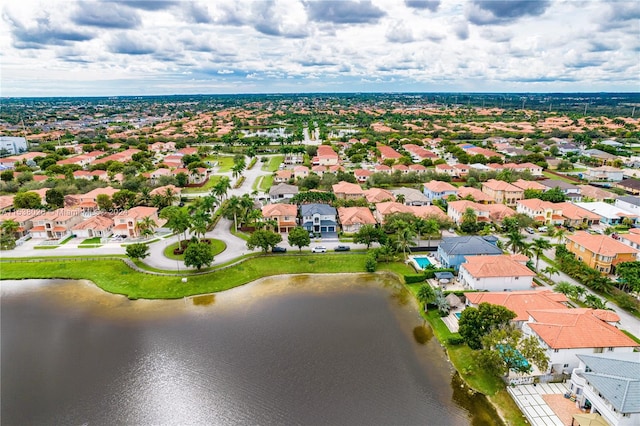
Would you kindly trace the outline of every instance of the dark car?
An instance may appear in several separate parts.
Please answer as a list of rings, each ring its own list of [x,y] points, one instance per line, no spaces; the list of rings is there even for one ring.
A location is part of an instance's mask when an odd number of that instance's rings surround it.
[[[287,251],[287,249],[282,247],[276,246],[275,245],[272,249],[272,252],[275,253],[286,253]]]
[[[343,245],[339,245],[335,247],[335,251],[337,252],[344,251],[350,251],[350,246]]]

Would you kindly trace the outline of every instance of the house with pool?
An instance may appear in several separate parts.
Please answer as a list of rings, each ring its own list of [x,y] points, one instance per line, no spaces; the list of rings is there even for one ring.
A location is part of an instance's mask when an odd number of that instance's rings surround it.
[[[444,238],[440,244],[435,255],[436,260],[440,262],[444,268],[452,268],[457,271],[462,263],[465,262],[465,256],[494,256],[503,254],[502,250],[496,246],[497,238],[493,236],[460,236],[458,237],[452,237]]]
[[[529,260],[527,256],[519,255],[504,255],[486,256],[465,256],[465,262],[460,265],[459,272],[459,279],[464,286],[473,290],[488,291],[508,291],[529,290],[534,286],[533,281],[533,277],[537,274],[524,265]]]

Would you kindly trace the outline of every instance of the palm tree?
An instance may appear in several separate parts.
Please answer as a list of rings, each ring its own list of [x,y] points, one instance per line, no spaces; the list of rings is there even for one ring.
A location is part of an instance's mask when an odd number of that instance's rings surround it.
[[[219,205],[222,200],[226,199],[228,190],[231,189],[231,185],[230,180],[227,176],[223,176],[214,186],[212,190],[212,194],[220,200]]]
[[[542,270],[543,273],[548,274],[549,281],[550,279],[551,281],[551,277],[554,273],[555,274],[559,275],[559,270],[556,268],[552,266],[548,266]]]
[[[141,236],[148,237],[154,234],[154,229],[157,225],[155,221],[148,215],[141,220],[136,223],[136,227],[138,230]]]
[[[508,241],[506,245],[507,248],[511,248],[512,252],[515,254],[523,244],[525,242],[525,238],[524,237],[520,232],[516,231],[511,232],[507,234]]]
[[[149,187],[145,186],[143,186],[140,190],[140,194],[138,195],[137,202],[138,205],[149,206],[152,204],[152,197],[150,194],[151,191]]]
[[[428,284],[422,284],[417,293],[417,297],[419,301],[423,304],[424,311],[427,312],[427,305],[432,302],[435,298],[435,293],[433,287]]]
[[[407,257],[407,251],[410,246],[414,245],[413,240],[416,236],[414,232],[411,228],[408,223],[399,223],[400,227],[398,229],[396,233],[396,246],[398,250],[403,252],[404,258],[406,261]]]
[[[566,231],[564,228],[558,227],[555,232],[554,235],[557,239],[558,244],[561,244],[563,241],[565,237],[567,232]]]
[[[430,247],[431,238],[433,234],[437,233],[440,229],[440,225],[436,219],[430,218],[425,221],[420,223],[419,231],[428,235],[428,247]]]
[[[403,204],[405,203],[405,195],[403,194],[397,194],[396,197],[396,202]]]
[[[174,233],[178,235],[178,247],[182,248],[180,237],[181,233],[186,233],[190,226],[191,218],[185,210],[175,206],[169,206],[162,210],[160,214],[160,217],[167,220],[166,226]]]
[[[170,206],[174,204],[178,199],[177,195],[171,187],[168,187],[164,189],[166,190],[160,195],[162,195],[163,205],[166,206]]]
[[[198,210],[193,216],[191,221],[190,230],[198,239],[202,239],[206,233],[211,223],[211,218],[209,214],[203,210]]]
[[[238,229],[238,214],[242,211],[242,207],[240,203],[240,197],[236,196],[233,196],[228,199],[226,206],[228,212],[233,215],[234,221],[234,230],[237,231]]]
[[[532,241],[532,250],[536,257],[536,263],[535,268],[538,272],[538,265],[540,256],[545,252],[543,251],[551,248],[551,244],[547,239],[541,238],[537,238]]]

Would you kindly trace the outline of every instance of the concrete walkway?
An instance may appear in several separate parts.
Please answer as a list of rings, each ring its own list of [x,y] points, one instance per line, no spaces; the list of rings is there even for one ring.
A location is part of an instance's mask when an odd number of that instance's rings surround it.
[[[545,401],[542,396],[548,394],[564,394],[568,389],[566,385],[561,383],[548,383],[550,384],[523,385],[506,388],[531,425],[538,426],[563,426],[564,424],[560,418]]]

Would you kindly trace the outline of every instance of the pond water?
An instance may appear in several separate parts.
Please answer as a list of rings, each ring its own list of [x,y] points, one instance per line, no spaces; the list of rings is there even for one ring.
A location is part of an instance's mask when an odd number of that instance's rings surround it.
[[[425,425],[498,425],[495,414],[483,396],[471,396],[462,385],[428,326],[424,327],[412,297],[393,279],[372,275],[309,275],[269,278],[222,293],[172,301],[131,300],[103,292],[87,281],[1,281],[1,416],[3,425],[48,424],[134,424],[139,425],[236,424]]]

